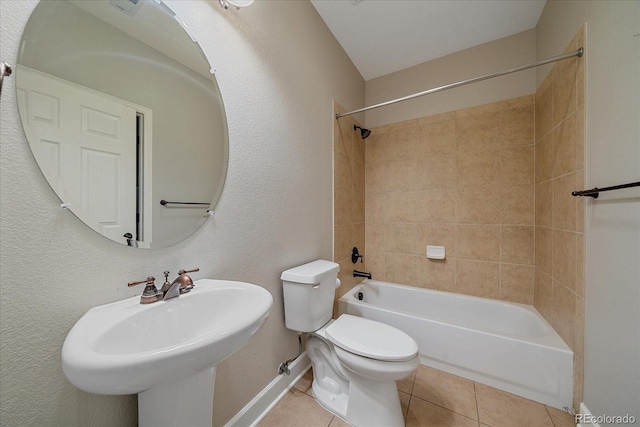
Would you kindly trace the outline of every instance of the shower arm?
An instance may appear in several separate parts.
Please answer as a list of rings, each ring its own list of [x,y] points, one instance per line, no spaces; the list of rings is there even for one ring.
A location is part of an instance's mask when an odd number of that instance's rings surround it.
[[[470,84],[501,76],[558,61],[574,57],[581,57],[585,50],[581,47],[574,51],[529,64],[490,74],[441,86],[392,100],[344,113],[336,114],[336,119],[381,107],[390,105],[419,97]]]

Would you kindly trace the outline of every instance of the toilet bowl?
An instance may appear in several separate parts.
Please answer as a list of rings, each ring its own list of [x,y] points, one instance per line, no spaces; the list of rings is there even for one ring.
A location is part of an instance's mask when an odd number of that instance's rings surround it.
[[[308,333],[306,351],[312,363],[314,378],[312,388],[315,399],[328,410],[356,427],[402,427],[404,423],[396,382],[409,376],[417,369],[419,362],[418,345],[409,335],[395,328],[380,322],[345,314],[333,321],[332,316],[335,289],[339,284],[337,277],[339,265],[330,261],[318,260],[282,272],[282,276],[286,327],[295,331]]]
[[[325,408],[357,427],[397,427],[404,426],[404,422],[396,382],[409,376],[418,368],[419,358],[415,341],[403,332],[382,323],[349,315],[342,315],[336,321],[332,320],[318,331],[311,333],[307,341],[307,352],[312,362],[314,377],[312,388],[314,397]],[[333,337],[338,333],[347,340],[341,341]]]

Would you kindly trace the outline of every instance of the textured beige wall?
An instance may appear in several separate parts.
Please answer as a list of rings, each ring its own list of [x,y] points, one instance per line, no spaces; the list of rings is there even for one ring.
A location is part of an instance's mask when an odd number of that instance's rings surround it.
[[[363,279],[353,277],[353,270],[366,271],[365,236],[365,167],[364,162],[366,141],[361,138],[359,130],[354,130],[354,125],[361,125],[353,116],[347,116],[334,121],[334,261],[340,264],[339,278],[342,284],[336,291],[336,301],[333,314],[337,314],[337,299],[347,292]],[[351,260],[351,254],[353,247],[358,247],[359,253],[364,256],[363,261],[354,265]],[[347,110],[335,103],[334,109],[335,113],[342,113]]]
[[[629,414],[640,420],[640,309],[640,266],[640,188],[601,194],[598,200],[585,199],[585,235],[586,239],[585,296],[584,403],[593,414]],[[563,50],[585,22],[588,44],[585,65],[586,80],[585,91],[585,170],[586,188],[600,187],[638,181],[640,175],[640,36],[640,1],[547,1],[537,27],[537,57],[541,59]],[[546,79],[551,67],[538,69],[537,80],[539,85]]]
[[[371,105],[452,83],[500,71],[535,61],[535,30],[530,30],[518,34],[474,47],[366,82],[366,106]],[[366,112],[365,124],[369,127],[374,127],[465,108],[532,94],[535,90],[535,70],[528,70],[430,95]]]
[[[584,353],[584,199],[572,196],[570,192],[584,188],[584,66],[587,59],[586,55],[556,63],[536,93],[536,198],[536,253],[535,306],[554,328],[574,352],[574,409],[579,412],[579,405],[582,400]],[[580,29],[564,51],[573,51],[582,46],[586,49],[584,29]]]
[[[163,271],[198,266],[202,269],[194,278],[209,277],[253,282],[268,289],[275,299],[270,318],[247,346],[219,366],[216,381],[214,426],[223,425],[276,376],[278,364],[297,352],[296,334],[284,327],[280,275],[282,270],[319,258],[332,259],[332,173],[333,99],[350,110],[364,103],[364,82],[309,2],[280,1],[258,2],[245,9],[223,11],[216,1],[167,1],[189,26],[215,69],[229,119],[230,153],[228,178],[214,217],[187,240],[164,250],[135,250],[105,240],[58,206],[60,202],[41,175],[28,148],[18,119],[13,76],[5,80],[1,101],[0,188],[0,424],[10,426],[136,426],[136,397],[99,396],[81,392],[66,381],[60,368],[60,347],[73,324],[89,307],[140,294],[140,289],[126,288],[126,282],[153,274],[160,277]],[[20,36],[36,0],[1,0],[0,5],[0,58],[15,64]]]
[[[529,304],[533,304],[534,245],[534,97],[530,95],[522,97],[374,128],[365,148],[366,238],[367,267],[377,279],[398,283]],[[426,245],[446,246],[446,260],[426,259]]]

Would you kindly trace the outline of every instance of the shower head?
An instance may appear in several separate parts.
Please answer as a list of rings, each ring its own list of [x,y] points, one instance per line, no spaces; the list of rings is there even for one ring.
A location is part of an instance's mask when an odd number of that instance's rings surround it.
[[[358,129],[360,129],[362,139],[366,139],[371,134],[371,130],[365,128],[359,127],[361,126],[354,125],[354,131]]]

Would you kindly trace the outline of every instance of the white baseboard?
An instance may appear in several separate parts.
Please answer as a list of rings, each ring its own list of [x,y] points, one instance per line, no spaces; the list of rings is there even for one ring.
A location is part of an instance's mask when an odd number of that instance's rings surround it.
[[[224,426],[227,427],[239,427],[254,426],[265,417],[268,412],[280,401],[293,386],[308,370],[311,366],[311,362],[305,351],[303,352],[298,359],[289,365],[291,375],[280,374],[269,384]]]
[[[579,412],[583,417],[588,416],[591,418],[591,413],[583,402],[581,402],[580,405],[580,412]],[[591,424],[579,423],[578,422],[577,427],[600,427],[599,423]]]

